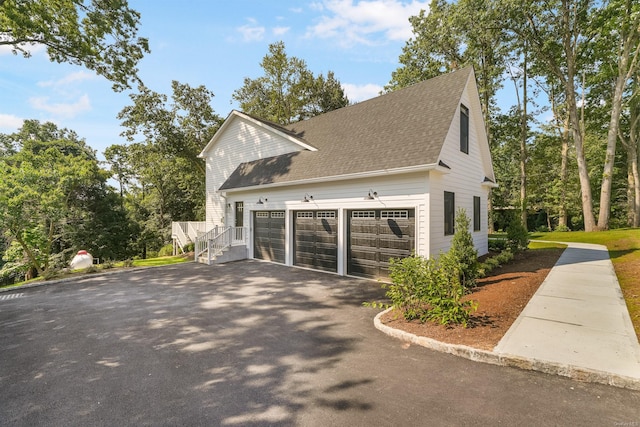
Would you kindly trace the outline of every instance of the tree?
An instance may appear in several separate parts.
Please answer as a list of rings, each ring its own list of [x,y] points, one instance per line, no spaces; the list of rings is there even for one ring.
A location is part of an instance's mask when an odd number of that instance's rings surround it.
[[[269,45],[269,53],[263,58],[261,65],[265,74],[257,79],[245,78],[243,86],[235,91],[232,96],[234,100],[238,101],[242,110],[247,113],[280,124],[288,124],[349,105],[349,101],[333,72],[329,71],[326,78],[321,74],[316,78],[308,69],[304,60],[294,57],[287,57],[283,41]]]
[[[138,142],[129,146],[110,146],[106,152],[112,171],[124,185],[133,182],[133,191],[152,192],[155,197],[166,188],[177,189],[172,197],[179,206],[167,212],[164,204],[155,206],[149,212],[162,211],[160,226],[167,227],[171,220],[191,220],[204,216],[205,190],[205,162],[197,156],[211,139],[222,123],[222,119],[215,113],[211,105],[211,100],[214,94],[203,86],[193,87],[173,80],[171,100],[168,96],[153,91],[143,86],[139,86],[139,93],[130,95],[133,104],[122,109],[118,116],[126,130],[121,134],[131,141]],[[155,200],[159,203],[164,203],[165,198],[161,197]]]
[[[15,149],[14,154],[0,158],[0,174],[3,178],[0,182],[0,227],[9,241],[19,245],[25,255],[29,268],[38,274],[46,272],[57,262],[62,264],[72,251],[80,249],[91,249],[95,256],[111,256],[122,255],[126,250],[130,238],[126,217],[120,209],[117,196],[107,185],[108,172],[100,169],[95,154],[74,132],[58,128],[50,123],[41,124],[34,120],[27,120],[19,131],[5,137]]]
[[[508,3],[511,13],[509,21],[510,28],[521,40],[525,40],[539,64],[544,65],[548,73],[554,76],[560,83],[565,97],[572,137],[575,147],[580,183],[585,231],[594,231],[597,227],[593,210],[593,200],[588,166],[586,161],[584,127],[580,119],[576,88],[581,71],[589,61],[588,57],[590,40],[593,36],[591,19],[593,15],[593,0],[555,0],[551,1],[529,0],[525,1],[515,0]]]
[[[16,55],[19,51],[25,58],[30,56],[29,47],[35,45],[44,45],[51,61],[60,63],[64,62],[83,66],[112,81],[115,90],[122,90],[130,87],[130,82],[138,80],[136,65],[145,53],[149,53],[148,40],[137,36],[140,14],[134,10],[129,8],[126,0],[111,1],[97,0],[34,0],[30,1],[16,0],[0,0],[0,45],[10,45]]]
[[[598,22],[603,30],[599,34],[596,53],[604,56],[601,62],[612,65],[601,67],[600,71],[609,89],[608,99],[603,99],[610,111],[610,117],[608,126],[606,156],[602,176],[598,222],[598,229],[608,229],[611,210],[612,184],[616,151],[616,144],[619,136],[620,120],[625,102],[624,94],[632,78],[637,77],[637,73],[640,68],[640,5],[637,1],[627,0],[611,0],[598,16]],[[636,182],[639,177],[632,177]],[[635,155],[631,150],[630,155]]]

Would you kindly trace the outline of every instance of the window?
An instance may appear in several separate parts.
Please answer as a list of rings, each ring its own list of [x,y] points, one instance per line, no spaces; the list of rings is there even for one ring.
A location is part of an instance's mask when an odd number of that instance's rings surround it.
[[[474,196],[473,199],[473,230],[476,231],[480,231],[481,227],[481,198],[478,196]]]
[[[409,218],[407,210],[403,210],[399,211],[381,211],[381,218],[386,219],[396,218],[405,219]]]
[[[353,211],[351,216],[353,217],[351,218],[375,218],[375,211]]]
[[[460,151],[466,153],[464,154],[469,154],[469,111],[467,107],[461,104],[460,109]]]
[[[327,219],[326,218],[332,219],[336,218],[336,212],[334,211],[319,211],[316,213],[316,217],[321,219],[323,218]]]
[[[453,235],[455,227],[455,193],[444,191],[444,235]]]

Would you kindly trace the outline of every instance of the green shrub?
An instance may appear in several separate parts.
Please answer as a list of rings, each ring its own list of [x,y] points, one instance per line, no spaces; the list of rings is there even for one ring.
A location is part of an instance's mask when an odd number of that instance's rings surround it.
[[[101,265],[101,267],[103,270],[110,269],[114,268],[115,266],[114,262],[112,260],[106,259]]]
[[[456,214],[456,225],[451,247],[449,253],[457,263],[460,274],[460,283],[465,290],[475,285],[475,281],[478,275],[478,254],[475,248],[472,235],[469,230],[470,226],[470,221],[464,209],[459,209]]]
[[[94,265],[92,265],[88,267],[84,270],[84,273],[96,273],[98,270],[96,266]]]
[[[156,258],[158,257],[158,251],[148,250],[147,250],[145,259]]]
[[[134,263],[135,262],[131,259],[127,259],[123,261],[123,267],[133,267]]]
[[[401,259],[390,259],[390,277],[392,284],[382,286],[387,289],[386,295],[391,302],[391,306],[399,310],[407,321],[421,318],[425,309],[425,302],[428,298],[427,295],[429,284],[429,270],[432,266],[430,260],[416,255]]]
[[[555,229],[554,231],[563,232],[567,232],[571,231],[571,229],[565,225],[558,225]]]
[[[159,257],[168,256],[172,256],[173,254],[173,244],[168,244],[164,246],[158,251],[158,255]]]
[[[506,264],[514,258],[514,254],[511,250],[507,248],[495,257],[495,258],[500,265]]]
[[[399,259],[392,259],[390,265],[390,277],[393,283],[382,286],[387,288],[386,296],[392,304],[372,303],[364,304],[375,307],[392,307],[398,310],[406,320],[419,320],[423,322],[430,321],[442,324],[461,324],[466,328],[471,311],[475,310],[476,304],[472,301],[463,301],[462,298],[465,294],[465,290],[460,281],[461,274],[459,265],[456,257],[449,252],[440,256],[437,260],[416,256]]]
[[[42,276],[44,281],[52,280],[57,278],[60,277],[60,270],[54,269],[47,269],[47,270],[43,272]]]
[[[503,238],[498,238],[500,239],[490,239],[488,243],[488,247],[490,251],[496,251],[498,252],[502,251],[507,248],[508,244],[507,240]]]
[[[508,246],[514,253],[527,249],[529,242],[529,236],[527,231],[520,220],[519,216],[515,216],[512,220],[507,228],[507,236]]]
[[[188,253],[189,252],[194,252],[195,248],[195,244],[193,243],[189,243],[184,247],[184,251]]]
[[[507,263],[513,259],[514,255],[512,251],[508,248],[500,253],[492,257],[486,259],[479,267],[479,277],[484,277],[488,274],[493,270]]]

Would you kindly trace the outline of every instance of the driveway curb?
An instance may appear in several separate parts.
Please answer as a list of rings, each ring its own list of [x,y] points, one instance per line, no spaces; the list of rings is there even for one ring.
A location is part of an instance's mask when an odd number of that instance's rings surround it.
[[[469,346],[445,343],[426,337],[418,336],[383,324],[379,318],[393,309],[389,308],[374,317],[374,326],[385,334],[398,339],[433,350],[465,358],[473,361],[496,365],[505,366],[567,377],[578,381],[604,384],[612,386],[634,390],[640,390],[640,381],[634,378],[570,365],[536,359],[528,358],[478,349]]]

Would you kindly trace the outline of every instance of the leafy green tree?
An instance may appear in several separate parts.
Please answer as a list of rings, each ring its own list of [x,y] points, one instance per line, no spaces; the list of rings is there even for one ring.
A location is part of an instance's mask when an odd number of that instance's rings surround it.
[[[93,151],[73,132],[61,129],[50,123],[41,124],[33,120],[27,120],[19,131],[6,137],[14,148],[14,154],[0,158],[0,174],[3,178],[0,182],[0,228],[10,242],[16,242],[23,250],[28,268],[39,275],[58,264],[63,264],[72,252],[79,249],[90,249],[95,256],[114,257],[125,252],[130,238],[126,216],[118,212],[118,197],[106,184],[109,173],[101,169]]]
[[[640,71],[640,3],[632,0],[609,0],[596,16],[596,24],[600,29],[595,44],[594,53],[599,63],[610,64],[599,68],[597,78],[605,90],[600,99],[606,106],[608,111],[607,143],[600,192],[598,223],[598,229],[608,229],[611,211],[611,200],[614,195],[612,189],[616,156],[616,146],[619,136],[621,116],[625,107],[629,107],[630,97],[625,95],[629,88],[633,78],[637,76]],[[631,179],[638,182],[639,178],[636,176]]]
[[[139,93],[129,95],[134,104],[122,109],[118,116],[126,130],[121,134],[132,142],[142,136],[146,142],[151,143],[168,156],[182,158],[189,162],[192,168],[199,171],[203,181],[205,171],[204,162],[197,156],[213,136],[222,123],[222,119],[214,112],[211,102],[214,94],[203,86],[193,87],[173,80],[172,85],[172,94],[170,102],[167,96],[153,91],[140,84]]]
[[[111,1],[97,0],[33,0],[29,1],[17,0],[1,0],[0,5],[0,45],[12,46],[14,54],[19,52],[26,57],[30,56],[29,47],[35,45],[44,45],[51,60],[59,63],[65,62],[86,67],[113,82],[115,91],[130,87],[130,82],[137,80],[137,63],[149,50],[147,38],[137,37],[140,14],[134,10],[129,8],[126,0]]]
[[[128,145],[114,145],[107,148],[105,156],[115,178],[119,181],[121,193],[126,200],[125,204],[130,220],[134,221],[140,234],[136,250],[145,258],[147,251],[156,251],[169,240],[171,221],[192,220],[205,217],[205,165],[198,155],[220,127],[222,120],[213,110],[211,101],[214,94],[203,86],[194,87],[173,80],[171,98],[153,91],[143,86],[139,86],[139,93],[130,95],[133,103],[122,110],[118,116],[126,130],[122,134],[132,143]]]
[[[242,110],[247,113],[263,119],[282,124],[288,124],[349,105],[349,101],[333,72],[329,71],[326,78],[322,74],[316,78],[308,69],[305,61],[296,57],[287,57],[283,41],[269,45],[269,52],[262,60],[261,65],[265,75],[256,79],[245,78],[243,86],[235,91],[232,96],[234,100],[238,101]]]

